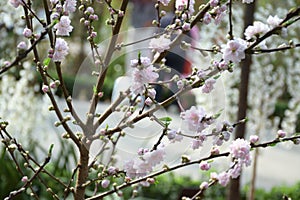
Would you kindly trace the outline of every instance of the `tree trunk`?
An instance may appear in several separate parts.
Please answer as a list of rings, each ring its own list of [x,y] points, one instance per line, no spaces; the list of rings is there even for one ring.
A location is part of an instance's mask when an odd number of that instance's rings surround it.
[[[78,165],[78,172],[76,184],[75,193],[75,200],[84,200],[85,198],[85,189],[87,189],[83,186],[81,186],[85,183],[86,183],[88,176],[88,171],[89,151],[89,147],[83,143],[81,144],[80,153],[80,159]]]
[[[248,103],[247,99],[248,95],[248,87],[249,83],[250,67],[252,62],[251,55],[246,55],[246,57],[241,63],[241,80],[239,90],[239,95],[238,114],[238,118],[237,120],[245,119],[247,112]],[[239,177],[236,179],[232,179],[230,183],[228,196],[227,199],[230,200],[239,200],[241,199],[240,190],[240,179]],[[253,2],[253,3],[246,6],[244,14],[244,31],[249,25],[253,24],[254,18],[255,7],[255,3],[256,1]],[[236,127],[235,134],[235,138],[243,138],[245,134],[246,130],[246,124],[242,123]]]

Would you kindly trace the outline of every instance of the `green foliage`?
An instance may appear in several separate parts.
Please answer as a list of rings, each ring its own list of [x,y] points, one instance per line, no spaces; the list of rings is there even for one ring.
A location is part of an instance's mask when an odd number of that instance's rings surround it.
[[[19,186],[20,188],[21,184],[21,181],[20,183],[21,177],[21,176],[18,172],[17,174],[16,168],[12,160],[10,159],[6,150],[2,149],[1,151],[0,162],[1,163],[0,170],[0,199],[3,199],[9,195],[10,191],[12,191],[18,187]],[[26,195],[23,195],[18,198],[15,199],[26,199]]]
[[[262,189],[257,189],[255,192],[255,200],[259,200],[274,199],[283,199],[283,195],[284,196],[288,197],[294,200],[299,199],[300,199],[300,182],[299,182],[293,186],[289,187],[285,186],[280,186],[272,188],[269,192]],[[244,189],[244,192],[248,192],[247,189],[248,188]]]

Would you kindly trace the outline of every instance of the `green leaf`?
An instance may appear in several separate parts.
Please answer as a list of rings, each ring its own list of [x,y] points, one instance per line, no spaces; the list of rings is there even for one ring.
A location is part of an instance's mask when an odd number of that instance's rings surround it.
[[[99,93],[97,92],[97,88],[95,84],[93,87],[93,90],[94,94],[95,94]]]
[[[222,75],[216,75],[218,76],[216,76],[212,77],[216,80]]]
[[[267,146],[274,147],[278,144],[276,143],[271,143],[273,144],[270,144]]]
[[[47,57],[48,58],[44,59],[43,64],[44,66],[48,66],[50,64],[51,58]]]
[[[214,119],[216,119],[222,114],[223,110],[222,108],[221,110],[220,110],[215,114],[213,116]]]
[[[171,122],[172,120],[172,118],[168,117],[163,117],[158,119],[161,121],[164,122]]]

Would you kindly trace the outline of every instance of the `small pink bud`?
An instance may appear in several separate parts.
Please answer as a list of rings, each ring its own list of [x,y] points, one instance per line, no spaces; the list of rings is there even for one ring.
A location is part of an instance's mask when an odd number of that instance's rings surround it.
[[[53,49],[49,49],[48,52],[48,54],[53,54],[54,52],[54,50]]]
[[[47,85],[43,85],[42,87],[42,91],[45,93],[47,93],[49,91],[49,87]]]
[[[11,64],[11,62],[9,61],[4,61],[4,65],[7,66]]]
[[[106,179],[101,181],[101,185],[103,188],[107,188],[109,186],[110,182],[110,181]]]
[[[124,11],[119,10],[118,15],[119,17],[123,17],[124,15]]]
[[[98,19],[98,15],[94,14],[93,14],[89,16],[89,19],[97,21]]]
[[[90,24],[91,23],[87,20],[85,20],[84,23],[85,26],[89,26]]]
[[[17,46],[18,49],[22,50],[26,50],[27,48],[27,44],[23,41],[21,41]]]
[[[99,92],[98,95],[99,98],[102,98],[104,94],[103,92]]]
[[[204,161],[200,163],[200,169],[206,171],[210,169],[210,165],[211,164],[207,163],[207,161]]]
[[[144,149],[143,148],[139,148],[138,151],[138,155],[140,155],[140,156],[144,154]]]
[[[254,144],[258,142],[259,138],[257,135],[251,135],[249,141],[250,139],[250,143]]]
[[[130,117],[132,114],[132,113],[128,111],[127,113],[126,111],[126,117]]]
[[[218,155],[220,152],[218,148],[214,147],[213,147],[211,151],[211,155]]]
[[[206,76],[206,72],[205,71],[200,69],[197,73],[197,76],[200,78],[204,78]]]
[[[145,99],[145,104],[149,106],[151,106],[153,102],[152,101],[148,96],[146,100]]]
[[[55,82],[51,82],[50,84],[50,88],[55,89],[57,86]]]
[[[213,180],[218,180],[218,174],[216,172],[212,172],[210,175],[210,178]]]
[[[182,80],[178,80],[180,81],[177,81],[177,86],[180,90],[181,89],[184,87],[184,82]]]
[[[224,70],[228,69],[228,63],[227,63],[224,61],[223,61],[219,63],[218,66],[219,68]]]
[[[118,172],[118,168],[111,166],[106,170],[108,171],[109,175],[113,175],[117,173]]]
[[[148,95],[152,98],[154,99],[156,95],[156,90],[154,89],[149,89],[148,91]]]
[[[210,6],[212,7],[216,7],[218,5],[219,1],[220,0],[210,0]]]
[[[28,177],[27,176],[23,176],[21,180],[23,183],[29,182],[28,181]]]
[[[23,34],[26,38],[30,38],[32,35],[32,31],[30,29],[26,28],[25,28],[23,32]]]
[[[202,189],[207,189],[208,187],[208,183],[204,181],[204,182],[201,183],[200,188],[200,189],[204,190]]]
[[[186,20],[187,18],[187,14],[185,13],[183,13],[181,17],[183,19],[181,20]]]
[[[91,7],[87,7],[86,11],[90,14],[93,14],[94,13],[94,9]]]
[[[186,31],[190,30],[191,26],[190,27],[190,23],[187,23],[185,22],[182,27],[182,29]]]
[[[151,184],[154,184],[155,183],[155,179],[153,178],[147,178],[146,181]]]
[[[181,20],[180,19],[176,19],[175,22],[177,24],[181,23]]]
[[[104,128],[100,130],[100,135],[104,136],[106,134],[106,130]]]
[[[97,36],[97,32],[95,32],[93,31],[90,35],[90,37],[95,38]]]
[[[205,13],[204,17],[203,18],[203,23],[207,25],[207,24],[211,23],[212,19],[212,17],[209,13]]]
[[[282,130],[278,130],[277,134],[279,138],[283,138],[288,134],[286,132]]]
[[[124,182],[129,183],[132,179],[131,178],[126,176],[124,179]]]

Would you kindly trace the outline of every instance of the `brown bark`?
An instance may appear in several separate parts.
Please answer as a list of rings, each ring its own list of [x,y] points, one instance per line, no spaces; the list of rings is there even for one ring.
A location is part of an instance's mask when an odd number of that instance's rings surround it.
[[[250,67],[252,62],[251,55],[246,55],[246,57],[241,63],[241,77],[240,75],[241,80],[239,90],[239,95],[238,114],[238,118],[237,120],[245,119],[247,114],[248,100],[247,102],[248,94],[248,87],[249,83]],[[240,188],[240,177],[236,178],[238,179],[232,179],[229,186],[229,192],[227,198],[229,200],[239,200],[241,199]],[[249,25],[253,24],[254,18],[255,6],[255,2],[257,1],[255,1],[251,4],[247,5],[245,9],[244,22],[244,31]],[[246,125],[247,124],[243,123],[236,127],[235,134],[235,138],[243,138],[245,134],[246,130]]]
[[[82,185],[85,183],[86,183],[88,176],[88,172],[89,168],[88,167],[89,155],[89,151],[88,146],[82,143],[80,149],[80,159],[78,165],[78,173],[76,183],[75,193],[74,198],[76,200],[84,200],[85,198],[85,191],[86,187]]]

